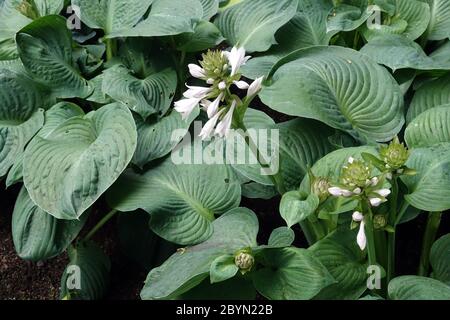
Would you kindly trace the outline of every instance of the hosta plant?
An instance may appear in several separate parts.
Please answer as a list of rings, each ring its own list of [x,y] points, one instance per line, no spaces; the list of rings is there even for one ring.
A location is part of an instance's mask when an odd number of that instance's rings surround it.
[[[450,0],[100,0],[0,0],[0,173],[6,188],[16,188],[17,199],[12,215],[12,238],[19,257],[38,263],[66,253],[70,261],[61,277],[61,299],[100,299],[107,295],[112,264],[96,232],[107,224],[116,223],[119,242],[125,253],[149,271],[141,292],[141,299],[256,299],[450,299],[450,238],[444,212],[450,209]],[[399,224],[419,224],[423,241],[415,273],[399,272]],[[259,210],[266,203],[275,204],[271,221],[283,222],[266,226]],[[248,153],[243,162],[229,161],[243,149]]]

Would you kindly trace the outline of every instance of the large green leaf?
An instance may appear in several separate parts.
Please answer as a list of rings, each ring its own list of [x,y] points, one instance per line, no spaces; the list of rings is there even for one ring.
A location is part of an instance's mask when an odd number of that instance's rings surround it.
[[[0,61],[4,62],[10,60],[14,60],[18,58],[18,54],[16,44],[14,40],[12,39],[5,39],[7,40],[0,41]],[[2,68],[1,64],[0,68]]]
[[[339,0],[336,4],[332,11],[331,11],[326,25],[327,27],[327,31],[331,36],[336,34],[339,32],[344,31],[348,32],[356,29],[362,25],[372,15],[374,11],[374,7],[368,7],[368,0]]]
[[[327,45],[331,36],[327,34],[326,25],[328,14],[332,6],[331,2],[327,0],[300,0],[296,14],[288,23],[279,29],[275,36],[277,44],[273,46],[263,56],[253,58],[241,69],[246,77],[254,79],[267,74],[276,62],[281,58],[296,50],[316,45]]]
[[[60,219],[76,219],[100,197],[113,183],[127,166],[131,159],[135,150],[137,137],[135,124],[131,113],[126,107],[119,104],[112,104],[103,107],[84,116],[73,117],[59,125],[53,132],[46,137],[37,137],[27,148],[24,158],[24,183],[33,200],[39,207]]]
[[[399,34],[411,40],[415,40],[421,36],[426,30],[430,21],[430,8],[428,4],[421,0],[393,0],[389,1],[394,5],[394,11],[389,14],[384,14],[385,16],[380,25],[376,25],[376,27],[370,28],[367,27],[363,29],[363,33],[366,39],[371,42],[373,38],[380,35]]]
[[[203,17],[203,8],[201,3],[197,0],[153,0],[148,16],[137,24],[134,28],[111,33],[109,37],[153,37],[173,35],[188,32],[194,32],[195,22],[196,22]]]
[[[389,284],[388,289],[389,297],[394,300],[450,300],[450,287],[439,281],[430,278],[415,276],[401,276],[392,280]]]
[[[263,102],[274,110],[290,115],[316,119],[322,121],[330,126],[347,132],[359,140],[378,141],[388,141],[400,131],[404,123],[403,110],[403,95],[398,85],[394,79],[385,69],[354,50],[335,46],[327,47],[318,46],[297,51],[279,61],[272,70],[269,80],[260,95]]]
[[[408,68],[420,70],[450,70],[450,63],[426,55],[421,46],[415,42],[401,35],[385,35],[381,36],[377,36],[370,40],[370,42],[363,47],[360,52],[368,56],[378,63],[385,65],[395,71],[399,69],[403,69]]]
[[[45,108],[49,103],[45,96],[46,92],[36,85],[28,78],[5,69],[0,70],[0,177],[5,175],[11,167],[23,152],[26,145],[29,141],[43,125],[44,121],[44,110],[39,108]]]
[[[62,253],[76,237],[83,226],[86,219],[87,215],[83,216],[80,220],[74,220],[70,221],[64,220],[58,220],[41,209],[35,204],[31,200],[26,189],[23,186],[16,201],[12,219],[12,233],[14,245],[17,253],[22,259],[34,261],[39,261],[49,259]]]
[[[427,0],[430,6],[431,12],[431,17],[427,32],[427,36],[429,40],[442,40],[450,37],[450,2],[446,0]]]
[[[175,71],[171,69],[166,69],[160,72],[152,74],[144,79],[139,79],[129,70],[123,66],[119,65],[105,71],[102,86],[102,91],[117,101],[122,102],[145,119],[152,114],[158,113],[160,116],[166,113],[171,104],[177,85],[177,75]]]
[[[199,0],[202,5],[203,9],[203,17],[201,17],[205,20],[210,20],[213,16],[217,14],[219,7],[219,0]]]
[[[296,224],[306,219],[315,212],[319,205],[319,199],[316,195],[312,194],[308,196],[303,197],[298,191],[291,191],[284,194],[280,203],[280,213],[283,218],[286,222],[288,227],[291,227]]]
[[[268,134],[268,137],[272,139],[270,147],[275,151],[277,147],[279,151],[279,158],[274,158],[272,162],[271,167],[275,169],[277,159],[279,162],[279,166],[285,187],[289,190],[293,190],[297,188],[307,171],[316,161],[334,149],[329,141],[329,137],[335,133],[330,128],[318,122],[307,119],[296,119],[265,128],[270,129],[274,129],[279,131],[279,142]],[[234,165],[233,167],[240,173],[252,180],[264,185],[271,185],[273,184],[269,177],[261,174],[261,165]]]
[[[212,48],[220,44],[224,39],[220,31],[217,26],[210,22],[201,20],[196,26],[193,33],[191,32],[185,33],[175,36],[175,40],[178,51],[191,52],[195,52],[202,51],[207,49]]]
[[[324,266],[328,269],[332,276],[336,279],[337,283],[323,289],[315,298],[318,299],[351,300],[358,299],[367,288],[366,279],[367,281],[367,265],[364,252],[360,250],[356,243],[356,232],[346,229],[344,230],[338,230],[318,242],[308,249],[315,255]]]
[[[239,3],[220,13],[216,21],[217,25],[228,42],[233,45],[243,47],[249,52],[268,50],[276,41],[274,36],[277,30],[289,21],[295,15],[298,4],[298,0],[247,0]]]
[[[70,261],[63,273],[61,280],[61,285],[60,298],[66,300],[98,300],[102,298],[106,292],[109,283],[109,279],[111,264],[108,257],[95,243],[89,242],[82,242],[74,246],[69,246],[68,253]]]
[[[267,249],[262,251],[260,258],[263,262],[264,267],[256,271],[252,276],[255,287],[260,294],[269,299],[276,300],[305,300],[313,298],[320,290],[334,282],[333,278],[327,270],[313,254],[306,250],[291,247],[282,249]]]
[[[416,92],[412,100],[406,117],[408,122],[412,121],[416,117],[423,112],[434,107],[441,106],[441,105],[450,104],[450,75],[440,78],[435,79],[422,85]]]
[[[60,13],[64,6],[64,0],[33,0],[35,6],[38,13],[41,17],[48,15],[58,14]]]
[[[418,173],[417,175],[402,178],[403,182],[407,185],[409,192],[405,197],[410,204],[419,209],[426,211],[442,211],[450,209],[450,200],[448,196],[450,192],[450,144],[446,143],[426,148],[420,148],[414,149],[406,164],[410,168],[415,169]]]
[[[53,90],[55,95],[61,98],[80,97],[87,97],[92,91],[92,89],[87,81],[81,76],[72,63],[72,42],[71,35],[66,26],[66,20],[60,16],[52,15],[37,19],[19,31],[16,36],[16,40],[20,57],[27,71],[33,76],[34,80],[47,86]]]
[[[212,235],[213,229],[211,223],[215,217],[239,205],[241,194],[240,185],[232,171],[228,166],[222,165],[192,164],[174,164],[169,156],[161,163],[152,167],[143,173],[137,173],[132,170],[127,170],[112,188],[108,194],[108,201],[111,206],[121,211],[131,211],[141,208],[151,214],[150,226],[155,233],[169,241],[185,245],[199,243],[206,240]]]
[[[143,120],[139,117],[135,117],[138,135],[137,146],[132,162],[141,168],[142,168],[148,163],[156,159],[166,156],[169,152],[173,150],[186,134],[191,124],[199,114],[199,108],[192,112],[188,119],[183,120],[178,112],[172,112],[167,116],[158,120],[152,119]]]
[[[229,211],[213,222],[211,226],[213,230],[212,236],[206,241],[200,244],[180,250],[169,258],[164,264],[159,267],[154,269],[148,274],[144,287],[141,292],[141,299],[168,299],[173,298],[186,292],[199,284],[208,277],[211,263],[217,258],[226,254],[233,254],[237,251],[244,248],[256,246],[256,238],[258,231],[258,221],[255,214],[247,208],[237,208]]]
[[[80,116],[84,114],[83,110],[81,108],[74,104],[66,102],[62,102],[55,105],[51,108],[45,112],[44,116],[45,120],[43,126],[36,135],[44,138],[46,137],[63,122],[68,119],[76,116]],[[23,175],[23,152],[17,159],[8,174],[6,184],[8,186],[18,182],[22,179]]]
[[[433,108],[422,113],[412,120],[406,129],[405,134],[405,140],[410,148],[426,147],[441,143],[450,142],[450,104]]]
[[[22,28],[28,24],[33,20],[21,14],[17,9],[17,8],[23,0],[0,0],[0,40],[10,39],[14,38],[14,35]]]
[[[430,262],[433,269],[432,277],[436,279],[445,283],[450,286],[450,263],[449,265],[450,257],[450,233],[438,239],[433,245],[431,249],[430,256]]]
[[[77,6],[80,8],[81,18],[82,21],[91,28],[96,28],[103,29],[106,35],[116,32],[121,32],[133,28],[145,14],[149,7],[154,1],[150,0],[100,0],[96,1],[88,0],[72,0],[72,4]]]

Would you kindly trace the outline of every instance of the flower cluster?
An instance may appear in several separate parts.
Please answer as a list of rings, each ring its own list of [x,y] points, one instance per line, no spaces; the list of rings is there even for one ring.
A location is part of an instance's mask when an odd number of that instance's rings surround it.
[[[233,47],[231,51],[209,51],[203,55],[199,65],[193,64],[189,64],[189,70],[191,75],[196,78],[205,81],[208,86],[190,86],[186,85],[188,89],[183,93],[184,99],[175,102],[175,110],[181,113],[183,119],[186,119],[199,104],[207,113],[209,121],[204,126],[199,136],[204,140],[208,139],[214,134],[220,137],[226,137],[230,131],[236,109],[239,108],[242,102],[235,96],[231,94],[230,87],[235,85],[238,89],[247,90],[247,100],[249,101],[255,97],[260,90],[262,85],[263,77],[257,79],[251,84],[241,80],[240,68],[251,58],[246,55],[244,48]]]
[[[389,145],[385,145],[381,146],[379,152],[381,159],[385,163],[385,168],[391,171],[397,171],[397,173],[402,174],[404,169],[405,164],[408,159],[410,154],[409,150],[405,147],[403,143],[400,143],[398,137],[395,137],[393,141]]]
[[[236,253],[235,256],[235,264],[239,269],[242,274],[244,274],[248,272],[253,268],[255,261],[255,260],[249,249],[244,249],[246,250],[241,250]]]

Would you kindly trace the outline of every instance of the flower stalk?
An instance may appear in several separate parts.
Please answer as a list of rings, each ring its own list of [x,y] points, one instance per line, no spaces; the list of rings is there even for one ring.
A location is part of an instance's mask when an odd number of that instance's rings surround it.
[[[429,270],[429,261],[431,248],[436,238],[437,233],[441,222],[442,212],[430,212],[428,216],[426,227],[423,240],[420,260],[418,272],[418,276],[428,276]]]

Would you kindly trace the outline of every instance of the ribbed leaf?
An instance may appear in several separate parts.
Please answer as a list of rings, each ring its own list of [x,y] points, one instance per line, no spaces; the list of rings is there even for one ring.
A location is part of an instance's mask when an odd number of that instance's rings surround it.
[[[36,81],[45,85],[53,89],[55,95],[60,98],[81,97],[86,97],[93,91],[87,82],[74,67],[72,63],[72,41],[70,32],[67,28],[65,19],[60,16],[52,15],[37,19],[19,31],[16,37],[17,44],[20,57],[26,69],[33,77]]]
[[[236,275],[239,270],[234,261],[234,255],[222,255],[214,260],[211,264],[210,271],[210,281],[212,284],[222,282],[232,278]]]
[[[59,125],[47,138],[37,137],[27,148],[24,158],[24,183],[33,200],[39,207],[60,219],[76,219],[100,197],[112,184],[127,166],[131,159],[135,150],[137,137],[135,124],[130,111],[125,107],[119,104],[111,104],[89,114],[72,118]]]
[[[152,37],[174,35],[187,32],[194,32],[195,22],[202,18],[203,14],[203,8],[199,0],[154,0],[146,19],[138,23],[135,28],[114,32],[109,37]]]
[[[440,59],[434,58],[431,56],[427,56],[420,45],[413,41],[401,35],[385,35],[381,36],[377,36],[370,40],[370,42],[363,47],[360,52],[368,56],[378,63],[385,65],[395,71],[399,69],[403,69],[408,68],[420,70],[450,70],[450,62],[443,61]]]
[[[290,115],[316,119],[322,121],[330,126],[347,132],[358,139],[372,141],[388,141],[399,132],[404,123],[403,112],[403,95],[397,83],[385,69],[354,50],[333,46],[331,47],[314,47],[297,51],[278,62],[276,66],[272,69],[268,83],[260,94],[262,101],[274,110]]]
[[[34,204],[30,198],[26,189],[23,186],[16,201],[12,219],[12,234],[15,248],[17,253],[22,259],[34,261],[39,261],[49,259],[62,253],[76,237],[86,221],[87,215],[85,215],[79,220],[74,220],[70,221],[57,219],[47,213]]]
[[[17,8],[23,0],[0,0],[0,40],[13,39],[15,34],[22,28],[31,22],[32,20],[25,16],[20,13]]]
[[[407,119],[408,123],[416,117],[423,112],[434,107],[436,107],[447,104],[450,104],[450,75],[444,77],[433,80],[424,84],[417,90],[413,98],[410,106],[408,110]]]
[[[396,0],[391,1],[395,6],[395,10],[390,14],[385,14],[385,19],[381,20],[381,25],[369,29],[367,27],[363,29],[363,33],[366,39],[371,42],[373,38],[380,35],[399,34],[411,40],[415,40],[421,36],[426,30],[430,21],[430,7],[426,2],[419,0]]]
[[[62,276],[61,285],[60,298],[66,300],[98,300],[102,298],[106,292],[109,282],[109,278],[111,266],[109,259],[99,247],[95,243],[89,242],[83,242],[69,248],[68,253],[70,261]],[[79,283],[76,278],[79,277]],[[81,286],[76,288],[78,284]]]
[[[64,6],[64,0],[33,0],[34,3],[40,17],[41,16],[42,17],[48,15],[59,14],[63,8]]]
[[[213,16],[217,14],[219,7],[219,0],[199,0],[203,8],[203,15],[202,19],[206,20],[210,20]]]
[[[76,116],[80,116],[84,114],[81,108],[74,104],[65,102],[62,102],[57,104],[45,112],[44,116],[45,120],[43,127],[39,131],[36,136],[40,137],[45,138],[53,132],[60,124],[66,120]],[[8,174],[6,184],[8,187],[15,183],[19,182],[23,176],[23,154],[21,154],[16,160],[14,164]]]
[[[428,27],[427,34],[429,40],[442,40],[450,37],[450,2],[446,0],[427,0],[430,6],[431,12],[431,16],[430,23]]]
[[[432,277],[436,279],[445,283],[450,286],[450,263],[449,265],[450,257],[450,234],[447,234],[436,241],[433,245],[430,254],[430,262],[433,269]]]
[[[315,212],[319,205],[319,199],[316,195],[312,194],[308,196],[304,197],[297,191],[292,191],[284,194],[280,203],[280,213],[282,217],[287,223],[288,227],[292,227],[294,225],[306,219]]]
[[[4,69],[0,71],[0,177],[5,175],[11,167],[23,152],[26,145],[29,141],[42,126],[44,122],[44,110],[39,108],[47,106],[48,102],[45,96],[46,92],[36,85],[26,77]]]
[[[413,120],[408,126],[405,132],[405,140],[410,148],[426,147],[441,143],[450,142],[450,104],[433,108],[422,113]]]
[[[156,113],[160,115],[165,114],[171,104],[177,85],[177,75],[175,71],[171,69],[166,69],[158,73],[152,74],[144,79],[140,79],[133,75],[126,67],[119,65],[105,71],[102,86],[102,91],[117,101],[122,102],[145,119],[149,116]]]
[[[288,23],[279,29],[275,36],[277,43],[263,56],[253,58],[241,69],[245,76],[253,79],[268,74],[273,65],[281,58],[296,50],[316,45],[328,45],[330,35],[327,35],[326,24],[328,14],[332,6],[331,2],[327,0],[300,0],[296,14]]]
[[[304,249],[292,248],[286,248],[282,249],[269,249],[262,251],[262,256],[259,258],[263,260],[264,267],[256,271],[252,276],[255,287],[260,294],[269,299],[274,300],[305,300],[313,298],[320,290],[334,282],[333,278],[324,266],[308,251]]]
[[[373,14],[374,10],[372,7],[368,7],[368,0],[342,0],[344,1],[339,1],[335,7],[330,13],[326,26],[327,26],[327,31],[331,36],[336,34],[342,31],[351,31],[356,29],[366,22],[367,19]]]
[[[298,0],[247,0],[239,3],[220,13],[216,21],[217,25],[228,42],[233,45],[243,47],[249,52],[268,50],[276,41],[274,36],[276,31],[294,17],[298,4]]]
[[[178,50],[188,52],[195,52],[202,51],[207,49],[212,48],[220,44],[224,39],[219,29],[213,23],[206,21],[201,21],[195,26],[194,33],[190,32],[181,34],[176,36],[175,40]]]
[[[211,223],[214,219],[215,215],[219,215],[239,205],[241,196],[240,185],[229,167],[222,165],[215,166],[203,164],[199,165],[189,164],[174,164],[171,158],[167,158],[160,164],[153,167],[141,174],[136,173],[131,170],[127,170],[112,188],[108,194],[108,200],[111,206],[121,211],[131,211],[141,208],[151,214],[150,226],[155,233],[169,241],[185,245],[199,243],[206,240],[212,235],[213,229]]]
[[[274,229],[270,235],[268,242],[268,247],[275,248],[280,248],[287,247],[291,246],[295,239],[295,234],[293,230],[289,228],[285,227],[281,227]]]
[[[145,14],[151,4],[156,1],[150,0],[100,0],[96,1],[88,0],[72,0],[72,4],[79,7],[81,12],[81,20],[87,25],[92,28],[104,29],[106,35],[116,32],[125,31],[135,26]]]
[[[367,281],[367,265],[364,252],[360,250],[356,243],[356,233],[347,229],[336,231],[318,242],[308,249],[312,252],[327,269],[336,280],[338,282],[322,290],[315,298],[326,300],[330,299],[339,300],[351,300],[358,299],[364,292],[367,288],[366,279]]]
[[[403,177],[402,180],[407,186],[410,193],[404,197],[412,205],[417,208],[426,211],[442,211],[450,209],[450,200],[448,196],[450,192],[450,144],[448,143],[426,148],[420,148],[414,149],[406,164],[408,167],[416,170],[418,174],[412,177]]]
[[[439,281],[429,278],[414,276],[401,276],[392,280],[389,284],[388,289],[389,297],[394,300],[450,300],[450,287]]]
[[[138,135],[137,146],[132,162],[141,168],[153,160],[166,156],[169,152],[173,150],[186,134],[191,124],[199,114],[199,109],[196,109],[187,120],[182,120],[181,115],[177,112],[172,112],[167,116],[158,120],[149,120],[144,121],[139,117],[135,117]]]
[[[199,284],[208,277],[211,264],[216,258],[226,254],[233,254],[237,251],[244,248],[256,246],[256,238],[258,231],[258,221],[255,214],[247,208],[236,208],[226,213],[212,223],[213,233],[211,237],[206,241],[198,245],[180,250],[169,258],[164,264],[159,267],[154,269],[148,274],[144,287],[141,292],[141,298],[146,300],[155,299],[169,299],[182,294],[188,291]]]
[[[12,39],[5,39],[7,40],[0,41],[0,61],[4,61],[13,60],[18,58],[18,54],[16,44],[14,40]],[[1,69],[1,64],[0,67]]]

